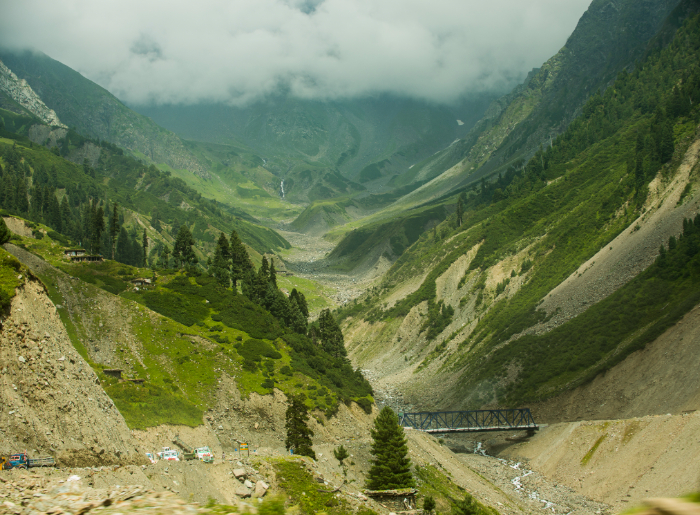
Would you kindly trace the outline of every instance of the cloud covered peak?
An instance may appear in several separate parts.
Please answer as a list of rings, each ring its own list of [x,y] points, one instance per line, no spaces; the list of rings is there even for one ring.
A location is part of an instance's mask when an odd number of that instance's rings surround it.
[[[75,69],[131,104],[221,102],[241,105],[284,90],[300,98],[333,99],[388,93],[439,102],[451,102],[464,93],[507,88],[560,49],[586,7],[589,0],[478,1],[462,0],[209,0],[192,3],[135,0],[103,1],[69,0],[52,2],[27,0],[5,4],[0,22],[0,46],[37,49]]]

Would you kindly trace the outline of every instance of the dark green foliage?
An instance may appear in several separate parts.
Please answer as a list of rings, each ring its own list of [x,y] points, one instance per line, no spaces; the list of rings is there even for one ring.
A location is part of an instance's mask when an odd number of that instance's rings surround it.
[[[172,251],[172,256],[178,263],[180,267],[185,266],[190,267],[197,263],[197,259],[194,252],[193,247],[195,243],[194,239],[189,229],[186,225],[182,225],[179,229]]]
[[[371,386],[358,369],[354,371],[346,358],[336,359],[323,350],[319,345],[315,345],[307,336],[293,333],[287,333],[282,337],[290,347],[291,364],[294,370],[315,379],[324,386],[335,393],[340,401],[347,402],[356,398],[360,402],[369,395],[373,394]]]
[[[227,288],[230,286],[231,278],[230,266],[231,254],[230,246],[225,234],[221,233],[215,249],[214,257],[210,269],[210,273],[222,287]]]
[[[364,410],[366,414],[371,414],[372,412],[372,403],[369,398],[363,397],[356,400],[356,403]]]
[[[497,511],[490,507],[486,507],[477,502],[471,494],[465,493],[464,499],[455,503],[452,514],[455,515],[497,515]]]
[[[209,313],[209,309],[201,300],[165,291],[146,291],[141,296],[142,302],[149,308],[163,315],[187,326],[191,326],[199,321],[203,321]]]
[[[4,218],[0,217],[0,245],[7,243],[10,239],[12,235],[4,220]]]
[[[308,319],[309,313],[308,307],[304,293],[300,292],[295,288],[293,288],[290,294],[290,301],[295,300],[299,309],[304,317]]]
[[[415,481],[411,472],[411,463],[408,457],[408,448],[403,429],[399,424],[398,416],[388,407],[384,407],[376,419],[371,434],[373,440],[371,450],[373,457],[370,461],[372,465],[367,475],[366,488],[370,490],[382,490],[415,487]]]
[[[434,510],[436,506],[435,500],[432,496],[428,496],[424,498],[423,506],[423,510],[429,514],[427,515],[430,515],[433,510]]]
[[[309,457],[316,459],[312,446],[311,438],[314,434],[307,424],[309,416],[308,411],[303,398],[298,395],[292,395],[289,399],[285,417],[285,427],[286,431],[285,446],[288,450],[293,449],[295,454]]]
[[[146,292],[144,299],[150,308],[168,316],[165,312],[158,310],[169,309],[174,316],[177,311],[179,318],[170,317],[180,321],[186,318],[190,325],[197,321],[203,321],[213,309],[212,320],[223,322],[226,326],[244,331],[254,338],[273,340],[284,333],[279,323],[268,311],[252,302],[242,295],[235,294],[232,290],[221,287],[214,278],[195,274],[194,276],[180,275],[165,286],[170,290],[180,295],[182,299],[188,298],[191,305],[195,307],[190,315],[181,309],[188,307],[181,302],[171,297],[161,303],[155,303]],[[153,292],[152,298],[162,293]],[[173,305],[168,309],[168,303]],[[174,309],[176,305],[180,307]]]
[[[264,357],[272,359],[280,359],[282,356],[272,345],[264,341],[256,339],[249,339],[243,343],[243,345],[238,349],[238,353],[247,360],[258,362]]]
[[[428,317],[421,328],[421,332],[427,329],[427,336],[428,340],[432,340],[438,336],[452,321],[454,314],[454,308],[448,304],[446,304],[441,300],[437,303],[431,300],[430,299],[428,306]]]
[[[341,358],[346,356],[347,352],[344,345],[344,338],[341,330],[335,319],[328,309],[323,309],[320,314],[318,319],[319,329],[319,334],[322,346],[325,351],[336,358]]]
[[[342,445],[339,446],[339,447],[333,450],[334,457],[338,460],[341,466],[343,466],[343,461],[350,456],[346,448]]]

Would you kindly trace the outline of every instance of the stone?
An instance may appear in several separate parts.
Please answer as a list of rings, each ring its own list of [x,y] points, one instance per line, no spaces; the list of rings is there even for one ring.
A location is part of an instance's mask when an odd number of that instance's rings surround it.
[[[243,485],[238,484],[235,488],[234,492],[236,496],[243,498],[251,497],[251,493],[249,489]]]
[[[254,497],[261,498],[265,495],[269,487],[265,482],[261,481],[257,481],[257,482],[255,486]]]
[[[245,470],[246,469],[239,468],[233,470],[233,474],[237,479],[248,476]]]
[[[253,488],[253,483],[251,481],[247,480],[245,480],[244,483],[245,487],[250,488],[248,489]]]

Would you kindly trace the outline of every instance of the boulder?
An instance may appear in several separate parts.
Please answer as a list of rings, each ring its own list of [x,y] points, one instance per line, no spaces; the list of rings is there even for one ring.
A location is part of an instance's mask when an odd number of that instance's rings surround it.
[[[245,469],[239,468],[235,469],[233,469],[233,475],[237,478],[235,479],[239,479],[247,476]]]
[[[246,498],[251,496],[251,494],[250,489],[244,486],[245,485],[238,484],[235,488],[234,492],[236,496],[243,498]]]
[[[265,482],[261,481],[257,481],[257,482],[255,486],[254,497],[261,498],[265,495],[269,487]]]

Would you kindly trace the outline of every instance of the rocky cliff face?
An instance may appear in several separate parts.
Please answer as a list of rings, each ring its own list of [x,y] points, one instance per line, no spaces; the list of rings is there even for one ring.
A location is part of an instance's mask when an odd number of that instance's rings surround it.
[[[29,278],[18,290],[12,302],[9,317],[4,320],[0,334],[0,369],[2,376],[0,383],[0,455],[25,450],[32,455],[53,455],[64,466],[91,466],[118,463],[140,463],[145,460],[133,445],[131,434],[123,418],[102,388],[96,375],[88,364],[74,349],[59,318],[56,308],[49,299],[42,284]]]
[[[52,126],[66,128],[66,125],[61,123],[55,111],[46,106],[25,80],[19,78],[8,68],[0,60],[0,91],[4,92],[23,107],[38,117],[47,124]]]

